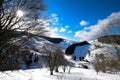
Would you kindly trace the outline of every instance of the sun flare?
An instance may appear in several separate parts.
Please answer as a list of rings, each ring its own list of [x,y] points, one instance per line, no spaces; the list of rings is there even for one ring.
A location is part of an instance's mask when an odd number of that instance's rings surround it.
[[[24,11],[19,10],[18,9],[17,14],[18,17],[22,17],[24,13],[22,12]]]

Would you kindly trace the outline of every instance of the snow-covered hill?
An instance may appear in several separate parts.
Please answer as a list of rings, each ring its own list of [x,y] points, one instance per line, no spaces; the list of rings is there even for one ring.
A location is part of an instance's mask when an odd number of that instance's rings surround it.
[[[115,46],[111,44],[108,44],[100,42],[97,40],[93,40],[95,41],[90,41],[91,46],[92,48],[89,52],[86,57],[87,60],[92,61],[95,57],[96,54],[105,54],[103,55],[109,59],[114,58],[116,58],[116,55]]]
[[[75,43],[77,43],[77,41],[73,41],[64,39],[65,40],[59,43],[61,46],[63,50],[65,50],[71,45]]]
[[[77,57],[76,58],[76,60],[80,60],[80,58],[85,57],[83,58],[89,61],[92,61],[94,58],[96,53],[97,54],[105,54],[105,56],[110,57],[108,58],[115,57],[114,50],[113,51],[113,46],[109,45],[111,44],[106,44],[101,42],[97,40],[89,41],[90,42],[85,41],[81,42],[73,41],[60,38],[53,38],[44,36],[40,36],[31,34],[28,35],[32,35],[30,37],[26,35],[22,36],[23,37],[19,37],[15,40],[11,42],[13,42],[17,45],[22,44],[23,46],[23,43],[20,41],[23,40],[24,42],[24,46],[28,49],[30,50],[30,51],[33,55],[34,58],[36,54],[39,55],[46,55],[44,51],[44,47],[47,46],[47,48],[51,50],[51,51],[55,49],[51,49],[51,48],[55,48],[56,47],[53,45],[58,44],[62,47],[63,51],[65,51],[65,54],[73,56]],[[35,62],[33,61],[32,61],[33,63]],[[33,58],[32,60],[34,60]]]
[[[10,44],[12,44],[14,46],[18,46],[19,48],[17,51],[16,49],[14,50],[15,52],[12,51],[9,47],[5,47],[2,54],[7,53],[5,52],[9,50],[9,54],[13,53],[15,53],[11,56],[14,56],[14,54],[19,55],[15,57],[12,58],[15,58],[21,66],[22,69],[33,68],[38,68],[46,66],[46,63],[44,58],[42,57],[47,55],[49,54],[44,51],[48,50],[52,52],[54,52],[56,47],[54,43],[49,41],[45,38],[35,35],[31,35],[31,33],[28,37],[28,35],[23,35],[19,37],[18,37],[10,42]],[[48,38],[51,39],[52,41],[52,38]]]
[[[57,38],[58,39],[46,37],[41,37],[36,35],[32,35],[31,38],[25,35],[21,37],[19,37],[11,42],[11,43],[13,42],[17,45],[21,45],[21,44],[27,48],[31,53],[30,55],[32,54],[31,60],[32,60],[29,68],[31,68],[31,70],[18,70],[11,72],[12,71],[0,72],[0,80],[42,80],[40,79],[47,80],[97,80],[119,80],[120,76],[119,77],[120,73],[116,74],[101,73],[100,72],[98,76],[95,71],[92,69],[84,69],[79,67],[80,63],[82,65],[87,63],[80,61],[74,61],[70,59],[67,60],[70,62],[75,64],[72,64],[71,72],[69,73],[63,73],[63,71],[61,67],[60,68],[60,73],[55,73],[55,75],[54,76],[50,76],[49,73],[48,68],[47,70],[46,65],[47,65],[44,58],[42,57],[45,55],[47,55],[47,53],[45,53],[45,46],[48,50],[52,51],[56,48],[55,45],[55,44],[59,44],[62,48],[64,50],[70,49],[66,52],[73,52],[69,54],[71,55],[69,56],[76,56],[77,60],[78,59],[81,57],[85,57],[85,59],[91,62],[94,58],[96,53],[97,54],[106,54],[104,55],[110,58],[113,57],[117,56],[113,53],[115,52],[114,47],[115,46],[111,46],[113,45],[103,43],[97,40],[86,42],[79,42],[73,41]],[[22,65],[21,66],[22,68],[26,68],[25,63],[26,62],[22,61],[24,59],[19,59]],[[36,55],[39,59],[36,63],[35,61]],[[76,68],[77,64],[76,66],[77,62],[79,68]],[[26,58],[28,57],[28,53],[25,57]],[[69,69],[69,65],[67,70],[68,71]],[[3,54],[5,51],[4,49]],[[89,65],[91,64],[86,64]],[[22,41],[23,39],[23,43]],[[71,46],[73,47],[70,47]]]
[[[82,41],[84,42],[78,42],[71,45],[66,49],[65,53],[66,55],[70,55],[76,58],[76,60],[79,59],[86,57],[87,53],[92,49],[92,45],[86,41]]]
[[[104,54],[106,58],[107,56],[109,59],[117,57],[116,56],[115,51],[115,47],[111,44],[109,44],[103,43],[99,41],[96,39],[97,40],[93,40],[88,42],[84,41],[85,42],[74,43],[68,46],[66,49],[65,53],[68,55],[70,55],[76,58],[77,61],[78,59],[79,61],[80,57],[84,57],[84,59],[90,61],[94,60],[95,55],[98,54]]]

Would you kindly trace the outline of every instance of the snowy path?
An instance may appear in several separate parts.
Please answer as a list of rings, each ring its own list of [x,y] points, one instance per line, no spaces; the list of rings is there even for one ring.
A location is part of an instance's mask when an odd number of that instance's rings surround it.
[[[41,69],[25,70],[24,71],[22,70],[12,72],[8,71],[7,70],[6,74],[0,72],[0,80],[120,80],[120,74],[110,74],[100,73],[97,75],[95,71],[90,69],[74,68],[72,68],[70,74],[66,72],[66,73],[61,72],[59,73],[54,73],[54,75],[52,76],[49,75],[49,73],[48,69],[44,68],[46,69]]]

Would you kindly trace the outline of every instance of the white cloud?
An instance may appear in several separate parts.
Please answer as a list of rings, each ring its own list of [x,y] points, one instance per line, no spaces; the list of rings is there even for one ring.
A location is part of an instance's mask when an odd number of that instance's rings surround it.
[[[80,26],[85,26],[89,24],[90,23],[84,20],[83,19],[80,23]]]
[[[68,39],[68,38],[64,36],[59,34],[60,33],[56,33],[58,32],[58,28],[57,27],[53,28],[48,27],[50,28],[48,28],[49,31],[48,35],[49,37],[60,38]]]
[[[69,30],[68,33],[72,33],[72,30]]]
[[[98,35],[91,32],[88,32],[83,30],[81,31],[76,32],[74,36],[80,38],[82,40],[91,40],[93,36],[97,36]]]
[[[58,32],[58,27],[54,27],[56,28],[51,28],[54,32]]]
[[[67,27],[68,26],[64,27],[60,28],[60,29],[57,27],[55,26],[62,26],[61,22],[60,24],[59,21],[60,20],[57,14],[56,13],[52,13],[50,16],[49,22],[50,22],[49,26],[51,27],[47,27],[48,32],[49,31],[47,35],[47,36],[54,37],[55,37],[59,38],[57,37],[62,38],[68,39],[64,36],[62,36],[58,33],[61,32],[65,32]]]
[[[50,22],[54,25],[58,24],[59,18],[57,15],[58,14],[52,13],[50,17]]]
[[[62,27],[60,30],[60,32],[65,32],[66,30],[66,29]]]
[[[59,21],[59,16],[58,18],[57,14],[54,13],[50,15],[50,19],[48,20],[39,19],[40,23],[43,23],[43,26],[37,26],[40,27],[44,27],[46,31],[48,31],[46,34],[46,36],[58,38],[61,38],[68,39],[68,38],[58,33],[61,32],[65,32],[68,25],[64,27],[60,28],[56,27],[57,26],[62,26],[61,22],[60,24]],[[32,32],[33,33],[34,33],[33,29]]]
[[[66,25],[65,27],[66,29],[69,28],[69,25]]]
[[[94,39],[100,36],[102,36],[108,34],[115,34],[117,32],[117,34],[120,34],[120,12],[116,13],[113,13],[105,19],[101,20],[98,20],[98,23],[95,25],[87,27],[84,28],[84,30],[78,31],[75,33],[74,37],[77,37],[81,39],[82,40],[89,40]],[[118,29],[119,27],[119,31],[113,30],[116,28]],[[107,29],[108,32],[106,32]],[[113,31],[117,31],[115,32]]]
[[[54,13],[51,14],[52,17],[56,17],[58,15]]]
[[[47,36],[51,37],[60,38],[68,39],[68,38],[62,35],[61,35],[58,33],[59,29],[58,27],[53,28],[49,27],[48,27],[45,29],[49,31],[47,34]],[[64,32],[64,29],[66,28],[61,28],[60,30]]]
[[[57,32],[58,32],[58,28],[56,26],[55,28],[47,27],[46,30],[50,32],[47,33],[47,36],[54,37],[58,37],[59,36]]]

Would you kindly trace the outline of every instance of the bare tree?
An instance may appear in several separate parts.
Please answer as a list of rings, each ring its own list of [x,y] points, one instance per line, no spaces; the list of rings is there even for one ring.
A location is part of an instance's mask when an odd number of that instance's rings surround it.
[[[95,58],[93,64],[94,68],[97,73],[98,74],[100,66],[98,56],[97,58],[97,54],[96,53]]]
[[[65,70],[68,64],[68,62],[65,58],[64,56],[64,52],[63,52],[61,47],[59,46],[61,45],[56,45],[55,54],[55,59],[56,57],[55,64],[55,71],[58,72],[59,72],[59,67],[62,66],[65,73]]]
[[[111,57],[110,59],[107,57],[106,56],[107,62],[106,66],[108,67],[115,68],[119,70],[119,67],[116,66],[120,66],[120,15],[113,15],[109,17],[109,19],[106,24],[100,25],[105,27],[103,28],[102,28],[100,32],[99,31],[98,36],[101,36],[99,37],[103,36],[104,37],[97,39],[101,42],[106,43],[112,45],[112,47],[108,47],[109,52],[108,50],[108,52],[114,57]]]
[[[120,71],[120,66],[119,68],[120,64],[120,46],[116,44],[113,44],[113,49],[112,50],[114,55],[115,55],[109,62],[108,67],[112,68],[111,69],[112,72],[113,70],[113,68],[116,72],[119,71]]]
[[[97,73],[97,75],[99,71],[101,71],[105,73],[106,71],[106,59],[104,55],[105,54],[96,54],[95,57],[93,64],[94,68]]]
[[[38,33],[36,30],[38,29],[39,31],[39,34],[43,35],[46,31],[45,27],[49,27],[44,24],[48,24],[46,19],[45,18],[44,12],[46,11],[46,5],[45,5],[43,0],[0,0],[0,57],[4,57],[5,55],[6,59],[3,59],[1,64],[9,65],[6,61],[6,60],[10,61],[9,60],[14,58],[18,58],[19,54],[18,54],[20,49],[22,48],[26,49],[25,44],[25,42],[29,40],[31,37],[31,35],[27,34],[27,32],[36,33],[34,34]],[[24,34],[27,35],[27,39],[20,39],[17,44],[15,40],[19,37],[23,38],[20,36]],[[5,51],[4,56],[1,54]],[[8,51],[5,50],[6,49],[7,47]],[[11,58],[8,57],[11,56]],[[8,46],[11,45],[13,46]],[[12,50],[13,52],[10,51]],[[13,53],[15,54],[10,54]]]
[[[19,50],[20,46],[15,46],[11,44],[8,44],[4,49],[4,50],[0,55],[0,61],[1,59],[0,63],[1,67],[0,65],[0,71],[13,70],[19,69],[20,67],[20,65],[17,59],[19,58],[17,57],[20,57],[19,53],[17,51]]]
[[[50,74],[53,75],[53,71],[56,70],[54,71],[59,72],[59,67],[65,65],[67,61],[64,57],[64,54],[62,50],[59,45],[54,44],[54,47],[52,46],[51,45],[52,49],[51,50],[45,49],[47,54],[48,54],[46,58],[48,65],[48,66],[50,70]]]
[[[46,7],[43,1],[44,0],[1,0],[0,3],[0,15],[1,13],[0,18],[0,51],[2,47],[5,46],[6,43],[12,38],[13,38],[14,35],[14,37],[17,36],[13,34],[14,29],[15,30],[24,31],[28,31],[32,29],[30,28],[33,28],[34,26],[34,28],[39,25],[39,27],[41,27],[41,25],[45,24],[41,22],[42,23],[38,23],[41,21],[38,21],[38,17],[39,19],[44,17],[42,16],[44,15],[40,15],[46,10]],[[39,28],[42,32],[43,28],[43,27],[41,28]]]
[[[53,75],[53,71],[55,68],[55,62],[54,51],[54,47],[50,45],[46,44],[48,45],[44,45],[43,47],[44,51],[43,51],[45,55],[46,53],[46,57],[45,58],[47,62],[49,70],[50,70],[50,75]]]

